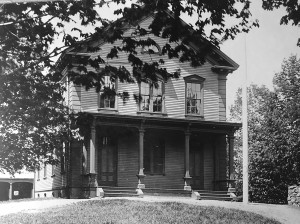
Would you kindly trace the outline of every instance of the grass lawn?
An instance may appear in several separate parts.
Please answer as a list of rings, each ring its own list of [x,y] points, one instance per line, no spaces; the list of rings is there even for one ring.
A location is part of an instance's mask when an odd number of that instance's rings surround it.
[[[171,202],[158,203],[144,202],[125,200],[94,200],[77,203],[58,208],[52,208],[45,212],[35,213],[26,213],[12,214],[0,217],[0,224],[10,223],[8,224],[21,223],[53,223],[57,224],[62,223],[86,223],[91,224],[95,223],[104,224],[129,223],[137,223],[141,224],[148,223],[210,223],[222,223],[235,224],[247,223],[278,224],[278,222],[253,213],[230,209],[214,207],[204,207]]]

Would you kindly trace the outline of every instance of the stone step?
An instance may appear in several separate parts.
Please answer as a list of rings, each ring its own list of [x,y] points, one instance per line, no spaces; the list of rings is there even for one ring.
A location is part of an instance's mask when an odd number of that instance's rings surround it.
[[[219,196],[211,196],[213,195],[209,196],[202,196],[200,193],[201,198],[199,199],[204,200],[212,200],[227,201],[232,201],[232,198],[229,196],[225,197]]]
[[[104,192],[104,197],[138,197],[140,196],[136,193],[130,193],[118,192],[110,193],[112,192],[107,193],[109,192]]]
[[[128,187],[124,187],[106,186],[101,186],[104,192],[104,197],[137,197],[139,196],[136,191],[136,188]]]
[[[183,196],[190,197],[191,196],[191,192],[190,191],[186,191],[182,189],[170,189],[152,188],[146,188],[142,190],[145,195],[162,195],[166,196],[168,195],[172,196],[173,195],[179,196]]]
[[[193,190],[199,192],[197,193],[206,194],[219,194],[217,195],[221,194],[220,195],[224,194],[225,195],[226,193],[226,196],[228,192],[226,191],[217,191],[203,190],[197,190],[193,189]]]

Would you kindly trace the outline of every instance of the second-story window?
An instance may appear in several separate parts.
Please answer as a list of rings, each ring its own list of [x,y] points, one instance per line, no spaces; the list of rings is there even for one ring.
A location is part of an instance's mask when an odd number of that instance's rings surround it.
[[[115,93],[116,89],[116,83],[111,81],[110,76],[105,76],[104,79],[104,83],[100,91],[100,95],[99,93],[100,98],[99,107],[105,109],[114,109],[116,106],[116,97]]]
[[[159,80],[156,87],[154,84],[151,84],[143,82],[140,83],[140,105],[139,110],[141,111],[162,113],[163,111],[163,83]]]
[[[203,116],[203,104],[204,106],[203,99],[203,83],[205,79],[196,75],[195,75],[190,76],[185,78],[186,86],[186,114],[189,115],[196,115]]]

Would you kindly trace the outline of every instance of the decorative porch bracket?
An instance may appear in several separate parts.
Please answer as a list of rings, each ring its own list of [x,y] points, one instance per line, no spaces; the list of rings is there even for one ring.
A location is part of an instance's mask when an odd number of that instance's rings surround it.
[[[144,128],[141,127],[139,130],[139,173],[137,175],[138,179],[138,183],[137,188],[142,189],[146,188],[145,187],[144,181],[143,181],[145,176],[144,173],[144,160],[143,162],[144,156],[144,135],[145,131]]]
[[[187,131],[185,131],[185,175],[183,179],[184,179],[184,190],[191,191],[191,187],[190,185],[192,177],[190,176],[189,167],[190,166],[189,163],[190,157],[189,159],[190,143],[190,136],[191,134],[189,130]]]

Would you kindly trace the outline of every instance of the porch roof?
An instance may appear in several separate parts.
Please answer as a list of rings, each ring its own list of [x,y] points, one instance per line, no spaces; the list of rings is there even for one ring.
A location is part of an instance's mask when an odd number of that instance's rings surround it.
[[[118,126],[125,127],[130,127],[148,129],[163,129],[196,132],[219,133],[232,134],[242,126],[241,123],[226,122],[210,121],[201,120],[192,118],[193,119],[185,119],[169,118],[165,116],[148,115],[146,116],[135,116],[114,114],[94,113],[89,113],[94,117],[94,121],[96,126],[101,125]]]

